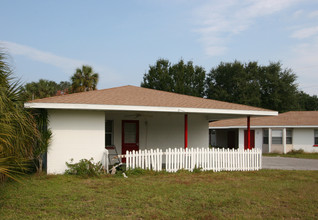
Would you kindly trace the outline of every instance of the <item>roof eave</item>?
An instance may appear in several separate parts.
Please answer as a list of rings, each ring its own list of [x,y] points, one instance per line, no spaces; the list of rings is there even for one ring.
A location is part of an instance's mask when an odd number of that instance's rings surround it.
[[[256,128],[288,128],[318,128],[318,125],[285,125],[287,126],[281,125],[265,125],[263,126],[252,126],[250,127],[251,129]],[[247,126],[227,126],[217,127],[209,126],[209,129],[246,129]]]
[[[191,113],[214,114],[226,114],[239,115],[262,116],[277,116],[279,112],[271,111],[244,110],[226,109],[220,109],[198,108],[176,107],[147,106],[143,106],[121,105],[114,105],[92,104],[81,104],[59,103],[34,103],[30,102],[24,104],[25,108],[48,109],[57,109],[80,110],[101,110],[124,111],[133,111],[156,112],[177,112]]]

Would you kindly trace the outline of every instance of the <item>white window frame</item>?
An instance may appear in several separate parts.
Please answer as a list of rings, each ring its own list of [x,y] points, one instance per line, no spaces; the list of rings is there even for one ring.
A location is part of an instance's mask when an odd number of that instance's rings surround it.
[[[318,131],[316,128],[314,131],[314,145],[318,145]]]

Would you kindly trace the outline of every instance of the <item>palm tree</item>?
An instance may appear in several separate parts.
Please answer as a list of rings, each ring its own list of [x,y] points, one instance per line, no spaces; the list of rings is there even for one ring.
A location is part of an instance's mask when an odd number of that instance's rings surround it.
[[[56,95],[58,89],[58,85],[56,82],[43,79],[41,79],[37,82],[34,82],[28,83],[23,87],[22,91],[24,100],[27,101],[41,98],[50,97]]]
[[[15,81],[10,67],[6,61],[6,54],[0,50],[0,181],[5,177],[11,177],[17,170],[17,168],[23,168],[24,163],[27,158],[31,158],[33,153],[33,145],[39,138],[39,133],[37,129],[35,121],[30,113],[23,108],[23,102],[21,99],[21,86],[18,81]]]
[[[72,92],[81,92],[95,90],[97,89],[97,85],[99,76],[98,73],[94,73],[93,69],[91,66],[83,65],[81,69],[79,68],[77,68],[75,73],[74,74],[71,78],[72,84]]]
[[[49,124],[48,113],[46,109],[39,109],[33,113],[33,115],[36,121],[37,126],[39,133],[39,139],[33,146],[33,154],[34,164],[38,173],[42,173],[43,163],[43,156],[48,150],[49,146],[51,142],[52,133],[50,129],[49,129],[47,125]]]

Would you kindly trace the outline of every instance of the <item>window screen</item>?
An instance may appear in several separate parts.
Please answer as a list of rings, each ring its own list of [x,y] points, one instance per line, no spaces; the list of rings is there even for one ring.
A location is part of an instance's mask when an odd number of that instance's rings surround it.
[[[282,130],[272,130],[272,144],[282,144]]]
[[[124,142],[127,143],[136,143],[136,131],[137,133],[136,127],[136,123],[125,123],[124,126],[125,126],[124,129],[125,133],[124,134]]]
[[[286,144],[292,144],[292,130],[291,129],[287,129],[286,132]]]

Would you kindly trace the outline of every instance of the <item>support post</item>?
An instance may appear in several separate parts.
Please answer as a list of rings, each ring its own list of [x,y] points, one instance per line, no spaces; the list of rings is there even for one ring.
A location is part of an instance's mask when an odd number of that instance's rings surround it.
[[[286,154],[287,153],[286,146],[286,128],[283,128],[282,142],[283,144],[283,153]]]
[[[184,148],[186,149],[188,146],[188,116],[186,113],[184,116]]]
[[[268,139],[269,137],[268,144],[268,153],[271,153],[272,139],[272,130],[273,129],[269,128],[269,132],[267,133],[269,133],[268,137],[269,135]]]
[[[247,119],[247,139],[248,149],[251,149],[250,142],[250,116],[248,116]]]

